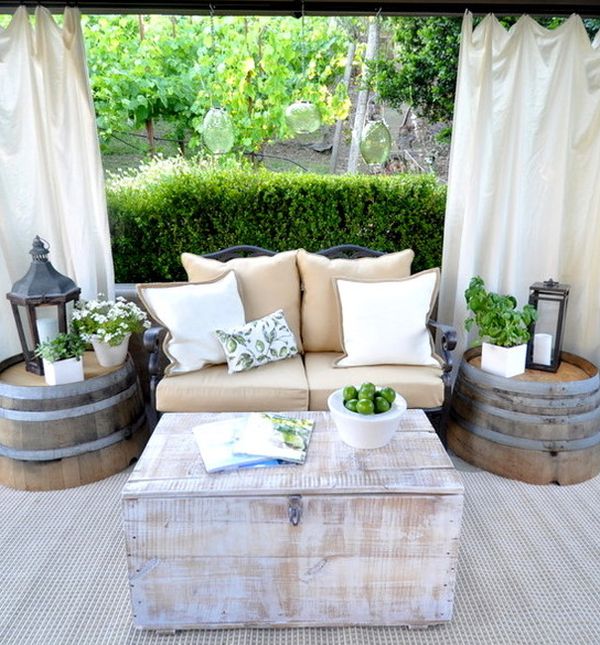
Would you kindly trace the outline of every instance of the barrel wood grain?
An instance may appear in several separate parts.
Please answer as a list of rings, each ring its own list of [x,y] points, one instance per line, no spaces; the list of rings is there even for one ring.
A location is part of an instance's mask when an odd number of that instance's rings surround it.
[[[341,443],[327,412],[290,413],[316,421],[305,464],[206,474],[191,432],[192,427],[218,415],[172,414],[163,416],[123,491],[123,518],[135,625],[160,630],[201,627],[254,626],[362,625],[367,624],[423,626],[451,620],[463,500],[463,484],[422,411],[411,410],[391,444],[378,450],[358,451]],[[298,526],[291,525],[287,514],[291,495],[300,496],[301,516]]]
[[[47,386],[43,378],[26,372],[23,363],[10,358],[0,366],[0,411],[0,482],[14,488],[33,490],[50,490],[80,485],[101,479],[124,469],[141,454],[149,435],[146,422],[143,399],[134,367],[130,357],[123,366],[112,368],[100,368],[92,352],[87,352],[84,358],[85,381],[58,386]]]
[[[454,389],[449,424],[449,446],[456,454],[470,463],[500,475],[535,484],[559,483],[570,484],[587,480],[600,472],[600,380],[597,368],[591,362],[563,351],[561,368],[555,374],[530,370],[518,378],[507,379],[481,371],[479,364],[479,350],[470,350],[464,355]]]

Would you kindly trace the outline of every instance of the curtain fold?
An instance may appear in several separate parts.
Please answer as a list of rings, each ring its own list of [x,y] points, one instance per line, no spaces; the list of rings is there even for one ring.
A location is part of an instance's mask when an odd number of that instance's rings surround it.
[[[459,332],[458,357],[469,343],[463,324],[467,312],[463,293],[472,275],[481,275],[489,289],[515,295],[521,306],[527,302],[529,284],[551,278],[572,285],[563,348],[600,364],[600,52],[591,44],[580,16],[573,15],[555,30],[546,30],[528,16],[523,16],[507,31],[492,14],[485,17],[474,30],[472,15],[466,12],[463,21],[450,160],[444,242],[440,310],[441,319],[454,324]]]
[[[112,297],[114,292],[114,278],[102,167],[78,8],[65,7],[63,27],[59,29],[48,9],[38,6],[35,12],[35,30],[24,7],[19,7],[6,30],[0,29],[0,292],[2,331],[0,335],[0,360],[18,352],[20,348],[8,301],[4,297],[14,282],[26,272],[31,259],[28,253],[35,235],[39,235],[50,243],[50,260],[56,269],[72,278],[82,288],[82,298],[93,298],[100,292]]]

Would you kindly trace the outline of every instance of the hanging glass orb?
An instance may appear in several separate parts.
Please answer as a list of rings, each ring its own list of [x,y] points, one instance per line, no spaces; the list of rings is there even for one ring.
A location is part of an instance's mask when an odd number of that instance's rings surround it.
[[[360,145],[360,152],[366,164],[383,164],[388,160],[391,149],[391,135],[386,123],[382,120],[371,121],[364,127],[361,138]]]
[[[320,114],[317,108],[313,103],[306,101],[298,101],[288,106],[285,112],[285,119],[288,126],[295,134],[309,134],[318,130],[321,125],[321,119]]]
[[[234,143],[234,134],[232,121],[228,112],[220,108],[211,108],[205,115],[201,128],[201,133],[204,144],[211,153],[216,154],[221,154],[229,152],[232,148]]]

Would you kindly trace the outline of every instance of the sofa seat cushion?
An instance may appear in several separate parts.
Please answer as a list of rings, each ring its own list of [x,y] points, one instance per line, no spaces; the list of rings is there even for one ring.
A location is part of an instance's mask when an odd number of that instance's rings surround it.
[[[226,364],[211,366],[198,371],[164,377],[159,384],[156,392],[157,410],[164,412],[195,412],[308,410],[308,388],[301,355],[289,359],[266,364],[251,370],[229,374]]]
[[[309,390],[309,410],[327,410],[327,398],[331,392],[347,385],[357,385],[369,381],[373,383],[392,387],[407,400],[408,408],[434,408],[442,406],[444,399],[444,385],[441,379],[442,371],[439,367],[431,366],[397,365],[383,365],[340,368],[333,365],[343,354],[335,352],[313,352],[305,354],[305,367]]]

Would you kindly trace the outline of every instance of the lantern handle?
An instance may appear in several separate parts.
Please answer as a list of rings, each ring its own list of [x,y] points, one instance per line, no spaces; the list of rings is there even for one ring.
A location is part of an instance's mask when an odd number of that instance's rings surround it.
[[[544,281],[544,286],[547,287],[551,288],[555,287],[559,285],[559,282],[555,281],[551,278],[547,279],[549,280]]]

